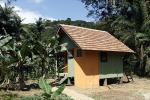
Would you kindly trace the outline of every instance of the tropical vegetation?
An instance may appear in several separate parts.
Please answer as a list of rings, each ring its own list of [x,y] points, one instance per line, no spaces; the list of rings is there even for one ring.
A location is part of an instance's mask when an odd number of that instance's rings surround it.
[[[132,49],[136,52],[132,54],[125,55],[123,59],[124,61],[124,66],[125,70],[129,70],[134,73],[141,76],[150,76],[150,64],[147,62],[150,57],[150,0],[81,0],[81,2],[85,4],[85,6],[89,11],[88,17],[89,15],[96,19],[96,22],[88,22],[80,20],[72,21],[70,17],[65,20],[58,20],[52,21],[40,18],[35,23],[29,24],[23,24],[21,18],[19,17],[11,4],[11,2],[16,0],[8,0],[5,6],[0,5],[0,87],[5,89],[20,90],[30,90],[30,87],[26,86],[26,81],[30,79],[39,80],[39,84],[40,88],[44,90],[43,94],[39,96],[34,96],[40,100],[44,99],[42,98],[52,99],[63,92],[64,86],[60,87],[56,92],[52,92],[51,87],[44,79],[49,78],[57,79],[57,74],[60,70],[58,65],[57,67],[56,59],[57,59],[56,53],[59,52],[61,46],[59,44],[58,40],[59,36],[57,34],[58,24],[66,24],[92,28],[100,30],[104,30],[109,32],[117,38],[123,42]],[[21,97],[24,98],[35,98],[33,97]]]
[[[85,7],[89,10],[89,14],[87,15],[95,17],[98,20],[96,24],[96,28],[108,31],[113,35],[119,39],[131,48],[135,53],[131,55],[126,55],[124,58],[124,65],[125,65],[127,69],[131,69],[135,74],[142,76],[149,76],[150,74],[150,65],[148,64],[148,60],[150,53],[150,27],[150,1],[148,0],[81,0],[85,5]]]

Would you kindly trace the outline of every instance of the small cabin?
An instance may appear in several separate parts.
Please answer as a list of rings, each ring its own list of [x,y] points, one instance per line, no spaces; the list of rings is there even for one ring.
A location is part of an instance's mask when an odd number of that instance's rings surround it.
[[[106,31],[97,30],[86,28],[76,26],[68,25],[64,25],[60,24],[58,32],[59,36],[59,42],[62,47],[61,46],[61,51],[56,55],[63,57],[63,72],[59,75],[63,77],[61,81],[59,82],[63,83],[66,79],[70,84],[72,79],[74,80],[74,85],[81,88],[98,88],[100,83],[99,83],[102,78],[106,81],[111,78],[122,78],[123,76],[123,59],[122,59],[124,55],[129,53],[133,53],[133,51],[124,44],[117,39]]]

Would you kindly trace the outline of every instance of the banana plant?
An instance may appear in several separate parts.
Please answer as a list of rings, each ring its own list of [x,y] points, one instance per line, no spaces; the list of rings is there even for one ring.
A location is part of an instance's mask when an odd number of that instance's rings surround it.
[[[61,95],[65,87],[64,85],[60,86],[56,91],[52,91],[52,88],[46,81],[42,76],[39,80],[39,84],[38,82],[39,86],[43,91],[42,95],[38,95],[27,97],[21,97],[21,100],[57,100],[57,97]],[[72,100],[68,98],[67,100]]]
[[[0,60],[1,58],[0,64],[0,68],[1,68],[0,72],[3,72],[5,68],[6,69],[9,69],[6,71],[9,71],[15,75],[17,76],[13,76],[13,79],[15,79],[14,77],[18,77],[19,87],[21,89],[25,86],[24,77],[24,69],[28,66],[30,66],[36,69],[41,69],[40,67],[42,67],[42,70],[41,72],[43,77],[47,71],[46,69],[48,69],[51,63],[54,63],[54,61],[51,61],[50,56],[52,56],[54,53],[54,49],[57,48],[57,42],[56,38],[51,37],[47,34],[46,36],[49,37],[45,39],[45,36],[41,37],[41,39],[39,39],[37,38],[39,34],[32,33],[31,31],[26,30],[24,29],[26,28],[22,29],[22,34],[17,38],[14,37],[9,35],[3,36],[0,37]],[[6,72],[8,74],[1,74],[4,75],[3,77],[9,74],[10,73]],[[15,71],[11,70],[14,69],[15,69]],[[12,78],[12,75],[9,76]]]
[[[47,100],[54,100],[57,96],[61,95],[65,87],[64,85],[60,86],[56,91],[52,92],[52,87],[46,82],[47,81],[42,78],[40,78],[39,80],[39,84],[40,88],[45,92],[42,94],[43,98],[45,98]]]
[[[7,81],[8,79],[15,80],[15,77],[18,77],[19,78],[18,83],[19,81],[20,87],[18,88],[22,89],[23,88],[25,84],[24,82],[24,78],[23,67],[28,66],[29,63],[27,62],[30,62],[26,60],[29,60],[31,58],[30,54],[32,53],[28,51],[30,50],[27,43],[25,42],[19,41],[21,42],[17,42],[13,37],[9,36],[4,36],[0,41],[0,59],[1,57],[0,68],[1,68],[0,72],[3,72],[4,77],[7,77]],[[28,49],[23,49],[26,48]]]
[[[8,84],[10,81],[14,81],[15,83],[19,83],[19,87],[20,89],[24,87],[25,83],[24,81],[24,77],[25,71],[27,67],[31,67],[37,71],[38,70],[39,77],[43,76],[50,71],[51,67],[55,66],[54,55],[56,47],[57,49],[58,42],[53,33],[53,35],[49,33],[48,29],[45,28],[43,21],[41,18],[34,24],[30,26],[31,25],[22,25],[19,17],[16,13],[11,6],[6,4],[3,8],[0,4],[0,82]],[[30,70],[28,73],[31,74]]]

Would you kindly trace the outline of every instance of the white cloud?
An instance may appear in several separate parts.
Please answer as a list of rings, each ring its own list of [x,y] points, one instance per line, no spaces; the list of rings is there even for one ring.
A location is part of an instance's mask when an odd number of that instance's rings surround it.
[[[0,5],[3,7],[5,5],[3,1],[0,1]]]
[[[53,20],[51,21],[55,20],[56,20],[56,19],[46,16],[44,16],[41,14],[37,12],[23,9],[19,7],[15,6],[15,8],[14,8],[17,12],[17,13],[21,18],[23,21],[23,23],[34,23],[37,19],[38,21],[39,16],[40,17],[44,19]]]
[[[53,20],[51,21],[55,20],[56,20],[56,19],[46,16],[44,16],[41,14],[35,11],[25,10],[27,9],[22,9],[21,7],[15,6],[14,9],[21,18],[23,21],[21,22],[26,24],[29,23],[35,23],[35,21],[39,19],[39,17],[43,18],[44,19]],[[0,5],[4,6],[4,2],[0,1]]]
[[[32,1],[38,4],[44,1],[45,0],[29,0]]]

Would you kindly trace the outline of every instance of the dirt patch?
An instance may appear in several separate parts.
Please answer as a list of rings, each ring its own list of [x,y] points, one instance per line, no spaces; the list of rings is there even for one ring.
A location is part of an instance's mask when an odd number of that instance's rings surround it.
[[[69,86],[65,88],[67,89],[68,87],[69,91],[68,90],[64,93],[66,94],[71,93],[69,94],[74,95],[75,91],[77,95],[79,93],[86,96],[86,95],[95,99],[96,100],[150,100],[150,79],[144,78],[142,78],[134,77],[134,82],[119,84],[113,84],[106,86],[100,86],[99,88],[93,89],[81,89],[74,86]],[[42,93],[42,90],[38,89],[32,89],[29,91],[7,91],[18,96],[29,96],[38,95]],[[26,84],[37,83],[37,81],[36,81],[30,81]],[[75,96],[80,98],[80,96],[79,95]],[[3,94],[1,90],[0,93],[0,94]],[[74,92],[70,92],[70,90],[72,91]],[[123,80],[126,81],[126,79]],[[0,95],[0,96],[1,97],[2,95]],[[76,99],[79,100],[81,99]],[[1,98],[0,99],[1,100]]]
[[[19,96],[31,96],[38,95],[42,94],[43,91],[39,89],[35,89],[37,90],[33,89],[29,91],[8,91],[13,94],[17,94]]]
[[[102,92],[96,93],[91,95],[91,97],[92,97],[97,100],[102,100],[100,99],[105,100],[145,100],[143,96],[135,93],[134,91],[128,91],[124,92],[126,91],[111,90],[112,91]]]
[[[95,99],[96,100],[150,100],[150,79],[145,78],[141,78],[135,77],[134,80],[134,82],[119,84],[113,84],[106,86],[102,86],[97,89],[80,89],[76,87],[72,86],[74,87],[67,87],[69,88],[89,96]],[[126,79],[123,80],[126,81]]]

